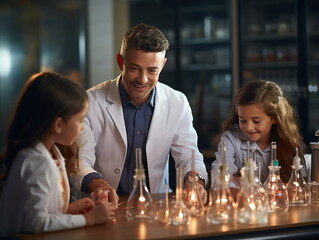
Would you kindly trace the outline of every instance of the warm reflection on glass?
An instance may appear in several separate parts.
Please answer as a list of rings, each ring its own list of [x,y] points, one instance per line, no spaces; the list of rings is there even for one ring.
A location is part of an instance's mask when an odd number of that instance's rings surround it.
[[[101,188],[98,188],[97,190],[91,193],[91,197],[93,201],[97,204],[99,202],[108,202],[108,195],[109,191]]]
[[[188,230],[189,228],[189,233],[193,235],[197,234],[198,232],[198,224],[199,226],[198,218],[191,218],[189,226]]]
[[[138,226],[138,239],[146,239],[147,231],[147,227],[145,223],[143,222],[141,222]]]
[[[189,216],[188,211],[183,201],[183,195],[182,197],[183,191],[183,184],[182,171],[181,167],[178,167],[177,169],[177,173],[176,180],[177,178],[176,185],[176,201],[174,206],[171,212],[170,217],[170,223],[174,225],[182,225],[189,224]]]
[[[142,164],[141,153],[141,149],[137,147],[136,152],[136,166],[134,178],[134,182],[133,189],[128,199],[126,210],[126,216],[128,220],[145,221],[153,219],[154,215],[153,210],[153,201],[146,184],[145,176],[145,172]]]
[[[241,171],[241,188],[238,194],[237,199],[237,211],[238,215],[237,217],[238,221],[242,223],[257,224],[264,224],[268,222],[269,202],[268,196],[265,191],[263,187],[254,180],[256,179],[255,172],[256,174],[255,167],[255,163],[251,158],[246,159],[245,166]]]
[[[195,163],[195,152],[193,149],[192,154],[192,174],[188,179],[190,186],[188,190],[187,188],[185,195],[185,199],[184,201],[190,215],[191,216],[196,216],[203,215],[205,209],[199,192],[198,185],[198,178]]]
[[[301,160],[298,155],[298,148],[296,148],[296,155],[293,160],[293,165],[291,166],[292,170],[292,173],[289,180],[287,184],[287,188],[289,200],[289,205],[292,206],[305,206],[309,204],[310,202],[310,190],[307,183],[306,182],[302,176],[301,171],[300,171],[303,166],[302,164],[301,166]]]
[[[319,182],[313,181],[311,182],[309,182],[310,189],[311,193],[311,204],[315,205],[319,205]]]
[[[280,170],[279,161],[277,160],[276,151],[276,142],[272,142],[271,145],[271,164],[269,167],[269,173],[268,177],[263,185],[267,193],[269,198],[270,208],[270,212],[283,212],[288,211],[289,207],[289,203],[288,194],[286,186],[282,181],[280,177]]]
[[[227,170],[227,166],[225,158],[226,147],[224,142],[223,144],[222,159],[222,163],[220,164],[217,176],[214,176],[213,170],[211,170],[211,174],[212,182],[211,180],[210,199],[209,205],[207,208],[206,214],[206,218],[209,223],[219,224],[220,223],[227,223],[231,221],[235,220],[236,206],[228,185]]]
[[[173,199],[162,199],[157,202],[157,206],[156,217],[155,215],[156,220],[157,220],[166,224],[169,224],[170,222],[170,213],[171,213],[173,208],[175,204],[175,200]]]

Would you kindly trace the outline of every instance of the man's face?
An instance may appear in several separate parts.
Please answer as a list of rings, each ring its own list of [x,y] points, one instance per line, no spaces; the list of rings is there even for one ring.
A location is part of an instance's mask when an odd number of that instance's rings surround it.
[[[166,63],[165,52],[146,52],[139,50],[130,49],[127,51],[126,58],[117,53],[117,62],[119,67],[122,72],[122,83],[124,88],[130,99],[134,104],[139,105],[148,99],[151,91],[156,85],[158,81],[160,73]]]

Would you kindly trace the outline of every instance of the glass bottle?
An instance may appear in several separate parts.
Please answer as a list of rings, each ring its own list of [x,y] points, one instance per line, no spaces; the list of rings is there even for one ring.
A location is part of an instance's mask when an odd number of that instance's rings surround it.
[[[298,148],[296,148],[296,155],[293,160],[292,171],[292,173],[289,180],[287,184],[287,188],[289,200],[289,206],[305,206],[309,204],[310,202],[310,190],[307,183],[306,182],[302,176],[300,170],[300,169],[304,166],[300,164],[301,162],[300,158],[298,155]]]
[[[186,192],[185,200],[185,205],[188,210],[190,216],[198,216],[203,214],[205,209],[199,192],[198,185],[198,178],[196,169],[195,164],[195,152],[193,149],[192,154],[192,170],[191,175],[188,180],[190,184],[189,188]]]
[[[263,224],[268,222],[269,202],[268,196],[266,192],[262,186],[256,180],[256,176],[255,165],[252,159],[250,158],[245,160],[245,167],[241,169],[241,188],[237,196],[237,212],[238,216],[237,217],[238,221],[242,223],[257,224]]]
[[[288,194],[286,186],[282,181],[280,177],[280,170],[279,161],[275,158],[277,158],[276,153],[276,142],[271,142],[271,164],[269,167],[269,174],[267,179],[263,185],[267,193],[269,198],[270,212],[281,212],[288,211],[289,207],[289,201]]]
[[[172,210],[170,213],[169,218],[170,224],[175,225],[184,225],[189,224],[189,217],[188,210],[185,205],[183,199],[183,185],[182,170],[179,166],[176,170],[176,200]]]
[[[222,161],[219,167],[218,172],[215,177],[212,169],[211,174],[212,182],[211,180],[210,198],[209,205],[206,212],[206,218],[209,223],[219,224],[222,223],[227,223],[232,221],[235,219],[236,207],[232,194],[230,191],[228,182],[229,178],[227,175],[227,166],[225,158],[225,154],[226,148],[225,143],[222,143]]]
[[[126,218],[131,221],[148,221],[153,218],[153,201],[146,184],[145,175],[145,171],[142,164],[142,159],[141,148],[136,148],[136,166],[134,178],[134,182],[133,189],[128,199],[126,210]]]

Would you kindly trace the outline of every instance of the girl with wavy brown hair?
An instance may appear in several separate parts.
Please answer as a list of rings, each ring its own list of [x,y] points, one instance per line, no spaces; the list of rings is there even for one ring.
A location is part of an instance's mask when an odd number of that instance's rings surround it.
[[[303,165],[305,162],[303,158],[306,146],[299,130],[297,116],[279,86],[273,82],[260,80],[249,83],[242,87],[235,96],[229,118],[224,122],[221,137],[216,154],[216,159],[212,166],[214,174],[217,170],[217,165],[221,162],[221,158],[222,143],[225,142],[226,146],[226,158],[229,168],[229,173],[233,176],[234,182],[230,187],[235,187],[238,183],[238,176],[240,176],[240,170],[244,165],[244,160],[247,156],[247,140],[250,144],[250,149],[256,148],[257,161],[261,163],[261,183],[265,181],[268,175],[268,167],[270,164],[271,151],[270,144],[274,140],[277,144],[277,158],[281,166],[280,174],[283,181],[288,182],[291,172],[291,167],[293,159],[296,153],[296,148],[298,148],[299,155],[302,159]]]

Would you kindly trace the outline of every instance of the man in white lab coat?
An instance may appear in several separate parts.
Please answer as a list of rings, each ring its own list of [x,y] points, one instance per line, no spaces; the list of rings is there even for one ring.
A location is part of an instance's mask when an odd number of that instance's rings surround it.
[[[88,112],[84,122],[84,129],[79,139],[80,149],[80,170],[76,176],[71,176],[70,181],[76,189],[89,193],[100,187],[110,190],[109,197],[110,201],[117,203],[119,195],[129,195],[133,187],[133,179],[135,164],[135,148],[141,148],[143,163],[146,173],[146,181],[151,193],[165,193],[165,185],[169,182],[168,169],[169,153],[174,158],[176,167],[181,167],[184,180],[184,187],[187,189],[192,168],[192,158],[194,158],[196,173],[199,179],[198,183],[202,199],[206,202],[207,194],[204,187],[207,182],[207,173],[202,155],[199,151],[197,145],[197,135],[192,123],[193,119],[190,106],[184,94],[158,82],[160,73],[166,62],[165,54],[169,46],[168,40],[160,30],[152,26],[144,24],[138,24],[127,32],[122,41],[121,52],[116,54],[116,61],[122,73],[115,79],[104,82],[88,90],[88,94],[90,103]]]

